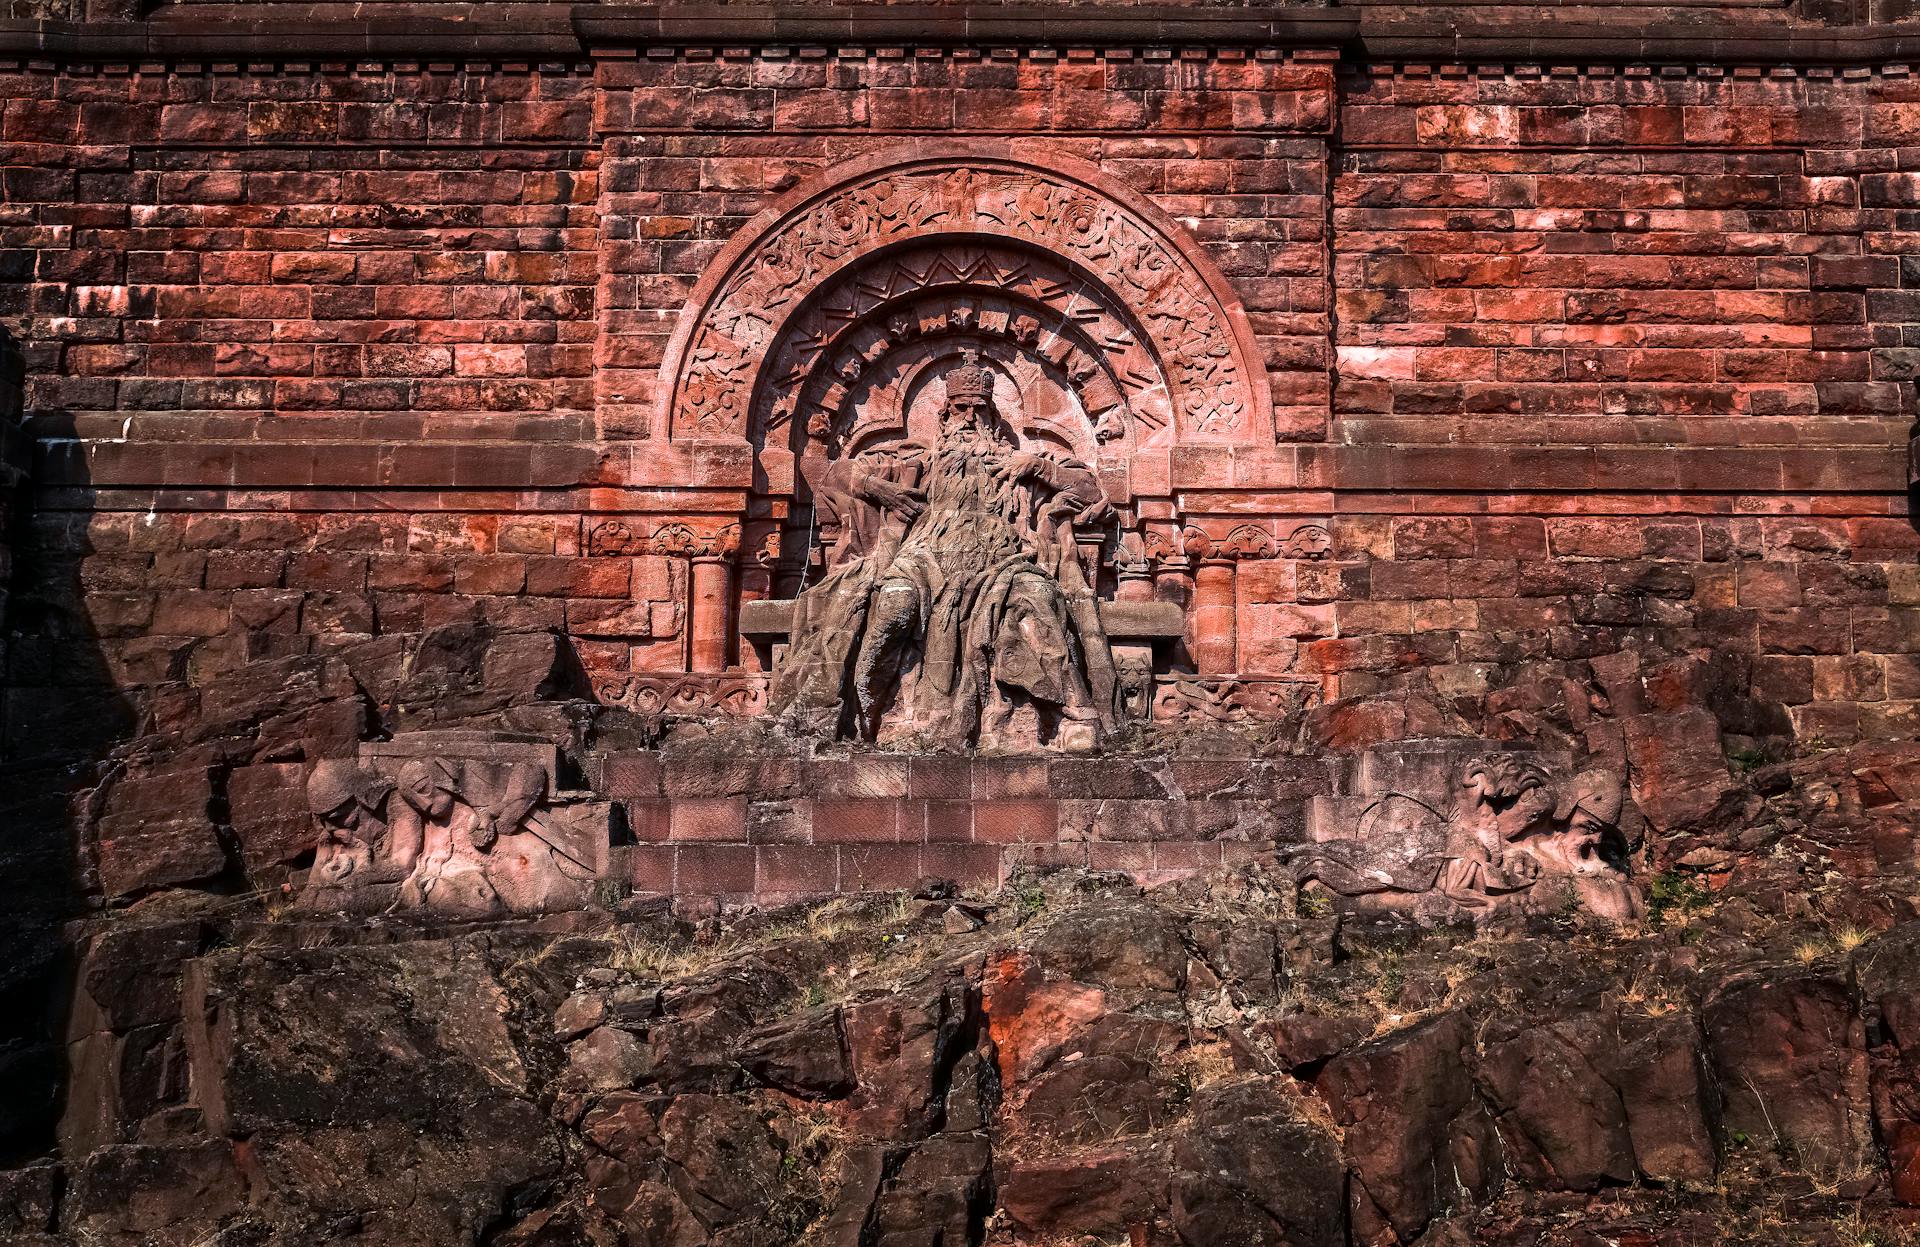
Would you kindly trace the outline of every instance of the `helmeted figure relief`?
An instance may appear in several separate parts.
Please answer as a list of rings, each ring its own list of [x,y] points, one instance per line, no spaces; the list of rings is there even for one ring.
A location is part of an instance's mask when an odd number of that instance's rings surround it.
[[[1467,916],[1478,920],[1502,911],[1540,912],[1572,906],[1614,922],[1636,921],[1645,910],[1641,894],[1624,867],[1629,847],[1619,825],[1624,805],[1623,783],[1609,771],[1593,768],[1556,782],[1546,769],[1522,755],[1499,753],[1473,757],[1463,766],[1450,804],[1432,802],[1417,794],[1388,792],[1367,806],[1353,835],[1307,846],[1294,855],[1295,878],[1356,901],[1359,908],[1415,912],[1437,917]]]
[[[348,759],[329,759],[318,763],[306,781],[307,804],[318,828],[313,864],[297,905],[303,909],[353,908],[348,902],[384,885],[388,889],[405,876],[405,870],[393,864],[389,855],[389,830],[383,814],[392,785]]]
[[[307,782],[308,803],[322,829],[313,866],[298,903],[304,909],[422,910],[462,917],[484,917],[578,907],[594,871],[586,845],[542,808],[548,779],[541,767],[522,761],[428,756],[405,760],[390,781],[370,768],[341,759],[319,763]]]
[[[1090,750],[1113,724],[1114,668],[1093,591],[1076,554],[1074,529],[1106,521],[1112,510],[1092,470],[1061,453],[1019,445],[994,409],[992,373],[969,353],[945,375],[946,400],[935,445],[906,441],[829,463],[812,485],[818,510],[843,533],[835,565],[796,600],[789,650],[775,676],[772,705],[840,735],[887,741],[917,739],[946,747],[991,750],[1037,745]]]

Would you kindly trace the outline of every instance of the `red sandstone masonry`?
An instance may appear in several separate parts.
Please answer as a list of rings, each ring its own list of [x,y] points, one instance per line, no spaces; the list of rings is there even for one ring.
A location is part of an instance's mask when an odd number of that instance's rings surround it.
[[[1324,672],[1334,692],[1363,692],[1416,667],[1468,682],[1484,663],[1606,653],[1640,628],[1756,657],[1754,688],[1791,703],[1803,733],[1833,738],[1919,732],[1912,668],[1920,551],[1899,486],[1919,348],[1908,340],[1920,275],[1904,225],[1920,184],[1900,162],[1920,109],[1915,81],[1895,71],[1333,65],[1326,53],[1132,48],[1053,54],[796,49],[783,56],[731,50],[534,65],[0,69],[5,315],[24,340],[40,450],[27,562],[44,578],[16,599],[104,642],[107,666],[87,693],[51,629],[14,647],[9,735],[86,734],[107,679],[161,705],[245,658],[466,619],[568,632],[596,680],[686,669],[690,564],[601,522],[736,517],[754,468],[741,447],[650,440],[654,373],[688,290],[725,241],[781,191],[847,160],[962,133],[1011,137],[1035,159],[1082,158],[1182,221],[1243,302],[1275,393],[1276,446],[1171,449],[1161,469],[1195,511],[1274,525],[1328,518],[1326,558],[1242,561],[1232,577],[1233,665],[1250,672]],[[983,799],[1053,796],[975,777]],[[961,796],[930,773],[896,795]]]

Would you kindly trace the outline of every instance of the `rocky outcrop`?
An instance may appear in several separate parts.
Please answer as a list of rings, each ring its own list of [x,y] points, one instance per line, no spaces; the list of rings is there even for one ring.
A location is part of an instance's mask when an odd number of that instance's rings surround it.
[[[1504,1243],[1529,1223],[1601,1234],[1649,1220],[1706,1217],[1732,1226],[1766,1208],[1780,1243],[1836,1215],[1880,1216],[1916,1195],[1911,966],[1920,920],[1825,939],[1762,880],[1659,909],[1639,935],[1537,923],[1478,932],[1299,913],[1285,879],[1257,869],[1145,892],[1116,877],[1058,875],[959,903],[939,888],[689,926],[661,914],[494,922],[473,930],[373,922],[359,930],[282,920],[235,925],[210,912],[112,927],[89,945],[81,1092],[69,1110],[70,1159],[4,1174],[0,1220],[29,1243],[478,1243],[1031,1245],[1079,1236],[1193,1246]],[[148,1052],[171,1053],[172,1081],[141,1082]]]
[[[1706,668],[1685,658],[1522,681],[1474,731],[1524,724],[1554,749],[1484,738],[1384,743],[1348,758],[1162,753],[1048,760],[817,755],[734,728],[677,731],[543,699],[566,673],[535,643],[463,631],[423,649],[354,647],[221,692],[225,727],[132,750],[88,802],[98,912],[70,929],[76,957],[58,1154],[3,1173],[0,1231],[36,1243],[665,1244],[1025,1247],[1079,1238],[1178,1245],[1520,1243],[1551,1232],[1632,1242],[1635,1225],[1753,1225],[1782,1242],[1838,1216],[1889,1218],[1920,1204],[1920,994],[1908,980],[1920,924],[1911,888],[1920,788],[1914,750],[1878,745],[1769,761],[1662,734],[1716,697]],[[666,900],[606,884],[663,849],[679,874],[710,868],[701,836],[745,835],[748,897],[770,864],[816,851],[792,822],[720,817],[761,794],[868,837],[984,785],[994,793],[970,836],[1004,836],[1020,869],[1004,886],[950,879],[777,909]],[[576,847],[601,871],[558,904],[469,909],[428,900],[468,863],[504,898],[527,873],[492,860],[521,837],[552,847],[582,811],[600,820]],[[1195,826],[1207,801],[1282,810],[1210,867],[1162,864],[1136,804]],[[316,865],[334,853],[373,873],[373,904],[326,906]],[[1364,904],[1375,873],[1413,880],[1424,843],[1435,867],[1418,904]],[[428,717],[471,696],[476,715],[369,740],[408,721],[409,687]],[[1029,814],[1043,805],[1091,840],[1036,841]],[[173,851],[114,856],[127,836],[160,836]],[[1125,850],[1126,874],[1085,870],[1099,848]],[[862,824],[860,801],[886,803],[892,822]]]

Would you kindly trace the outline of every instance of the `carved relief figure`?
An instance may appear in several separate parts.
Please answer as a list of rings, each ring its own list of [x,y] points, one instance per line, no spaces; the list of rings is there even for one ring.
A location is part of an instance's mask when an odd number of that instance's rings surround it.
[[[318,829],[314,859],[305,888],[297,903],[300,908],[319,909],[346,908],[348,898],[371,893],[367,890],[397,883],[407,872],[391,863],[384,811],[391,785],[347,759],[330,759],[319,762],[307,780],[307,803]]]
[[[320,762],[308,780],[309,805],[322,829],[314,864],[299,902],[300,908],[367,911],[420,909],[468,918],[577,907],[594,872],[586,847],[540,808],[546,793],[546,772],[530,763],[425,756],[403,762],[392,782],[351,761]]]
[[[1077,556],[1073,530],[1107,520],[1111,507],[1091,469],[1061,454],[1018,444],[994,409],[992,373],[969,352],[947,375],[937,443],[930,447],[910,441],[829,463],[812,483],[819,508],[843,533],[834,568],[796,600],[789,651],[776,675],[771,703],[831,731],[870,740],[922,737],[949,747],[1009,748],[1047,743],[1068,750],[1091,750],[1113,722],[1114,672],[1093,592]]]
[[[1534,761],[1512,754],[1488,754],[1465,763],[1452,802],[1443,808],[1409,793],[1387,793],[1367,807],[1353,836],[1309,845],[1293,858],[1296,879],[1357,901],[1362,908],[1416,912],[1436,917],[1469,916],[1478,920],[1502,911],[1542,912],[1570,905],[1621,924],[1637,920],[1645,910],[1641,893],[1624,868],[1629,846],[1619,826],[1624,801],[1622,780],[1604,769],[1587,770],[1558,783]]]

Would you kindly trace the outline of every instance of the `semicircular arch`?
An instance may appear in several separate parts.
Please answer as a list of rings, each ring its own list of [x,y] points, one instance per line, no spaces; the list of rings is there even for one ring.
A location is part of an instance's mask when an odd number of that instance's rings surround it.
[[[808,310],[857,296],[858,274],[871,256],[910,245],[917,253],[1008,242],[1046,256],[1084,279],[1107,309],[1123,309],[1159,373],[1143,384],[1164,386],[1175,441],[1266,442],[1273,437],[1270,390],[1246,318],[1226,279],[1179,225],[1149,201],[1081,161],[1051,157],[1045,167],[1015,158],[1003,144],[956,144],[906,158],[878,156],[837,166],[787,195],[751,222],[722,250],[696,288],[667,348],[657,389],[656,432],[680,440],[748,438],[755,411],[771,386],[793,381],[790,365],[776,378],[774,367]]]

